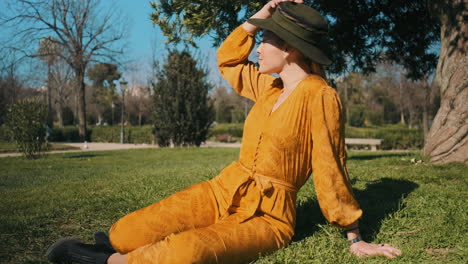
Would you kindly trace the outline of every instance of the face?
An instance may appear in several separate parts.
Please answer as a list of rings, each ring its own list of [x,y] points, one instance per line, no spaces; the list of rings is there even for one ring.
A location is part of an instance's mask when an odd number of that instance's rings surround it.
[[[283,68],[286,63],[286,58],[288,54],[284,49],[285,43],[275,35],[270,32],[265,30],[262,37],[262,41],[256,51],[259,56],[258,63],[259,61],[259,71],[262,73],[266,73],[268,74],[273,73],[277,73],[281,72]]]

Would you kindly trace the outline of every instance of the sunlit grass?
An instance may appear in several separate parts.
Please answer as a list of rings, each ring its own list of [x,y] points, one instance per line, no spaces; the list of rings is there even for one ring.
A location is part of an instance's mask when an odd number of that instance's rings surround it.
[[[0,141],[0,153],[11,153],[18,152],[18,148],[16,144],[12,142],[4,142]],[[49,143],[46,148],[45,151],[53,151],[66,150],[70,150],[79,149],[79,148],[63,144],[57,144]]]
[[[238,149],[226,148],[180,148],[176,149],[150,149],[59,154],[52,154],[37,160],[27,160],[21,157],[9,158],[0,158],[0,244],[0,263],[46,263],[44,255],[46,248],[54,241],[65,236],[76,236],[90,242],[94,231],[107,231],[111,224],[127,213],[152,203],[193,184],[216,176],[222,168],[238,157]],[[409,161],[413,158],[420,159],[419,153],[370,153],[361,152],[350,154],[348,165],[356,196],[365,212],[362,222],[364,237],[369,241],[390,243],[402,249],[404,256],[388,263],[467,263],[467,191],[468,167],[462,164],[434,165],[426,163],[414,164]],[[294,242],[288,247],[268,256],[262,258],[254,263],[380,263],[388,261],[381,257],[359,260],[348,253],[346,240],[340,231],[326,223],[321,214],[315,197],[312,182],[308,181],[298,194],[298,217]]]

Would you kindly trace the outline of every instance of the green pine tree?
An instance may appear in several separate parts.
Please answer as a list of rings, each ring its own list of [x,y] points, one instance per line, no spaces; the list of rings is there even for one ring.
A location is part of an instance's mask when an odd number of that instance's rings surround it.
[[[198,68],[197,63],[187,51],[177,51],[175,50],[170,52],[166,62],[162,69],[157,75],[157,81],[153,86],[154,91],[153,104],[153,111],[154,130],[158,145],[163,147],[168,146],[172,143],[176,146],[198,146],[206,140],[209,128],[214,118],[214,113],[212,105],[208,97],[208,92],[211,86],[206,79],[207,74],[205,70]]]

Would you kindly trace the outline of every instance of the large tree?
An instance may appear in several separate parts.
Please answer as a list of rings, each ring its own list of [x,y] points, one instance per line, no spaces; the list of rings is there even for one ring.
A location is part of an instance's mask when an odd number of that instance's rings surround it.
[[[350,70],[359,70],[365,72],[373,71],[382,58],[402,65],[406,68],[408,77],[415,80],[421,80],[437,67],[437,78],[441,91],[441,107],[435,119],[424,151],[434,162],[468,161],[468,113],[466,103],[468,95],[466,72],[468,61],[466,57],[467,24],[466,19],[467,8],[465,0],[383,0],[379,1],[369,0],[306,0],[305,2],[321,11],[330,20],[330,55],[334,62],[327,70],[332,73],[341,74]],[[181,42],[194,43],[197,36],[212,35],[214,45],[219,44],[235,27],[239,25],[265,4],[267,0],[206,1],[162,0],[150,3],[154,10],[151,18],[155,24],[159,25],[170,42]],[[440,42],[439,55],[434,48]]]
[[[22,49],[28,57],[34,54],[27,49],[32,41],[41,39],[47,36],[51,36],[51,41],[59,47],[63,52],[56,54],[42,54],[40,55],[56,55],[64,59],[74,72],[76,90],[79,102],[78,106],[79,128],[80,137],[83,141],[86,136],[86,111],[85,88],[85,73],[90,61],[102,59],[114,60],[116,55],[121,53],[121,49],[117,48],[115,44],[124,37],[124,33],[120,27],[122,16],[110,8],[104,9],[99,0],[14,0],[9,3],[8,17],[4,17],[0,20],[2,25],[9,25],[16,26],[13,37],[14,43],[13,48]],[[21,44],[27,44],[23,48]]]
[[[179,51],[175,50],[170,52],[166,62],[156,76],[156,82],[153,86],[154,93],[153,100],[155,135],[160,146],[168,146],[172,144],[176,146],[188,146],[192,145],[199,146],[206,140],[207,134],[214,117],[212,105],[208,97],[208,92],[211,86],[206,79],[207,74],[205,70],[199,68],[196,62],[187,51]]]
[[[98,111],[98,123],[102,123],[102,111],[108,107],[112,107],[114,103],[115,91],[115,81],[119,80],[122,74],[118,71],[118,67],[116,64],[104,63],[98,63],[89,68],[88,73],[88,78],[92,81],[93,95],[92,103],[96,104]],[[114,121],[112,116],[111,125]]]
[[[57,61],[60,47],[56,44],[57,40],[53,39],[53,38],[49,36],[40,40],[38,52],[38,56],[44,61],[47,66],[47,88],[46,92],[47,102],[47,108],[46,121],[48,125],[51,129],[53,125],[52,102],[52,91],[55,89],[52,74],[52,68]]]

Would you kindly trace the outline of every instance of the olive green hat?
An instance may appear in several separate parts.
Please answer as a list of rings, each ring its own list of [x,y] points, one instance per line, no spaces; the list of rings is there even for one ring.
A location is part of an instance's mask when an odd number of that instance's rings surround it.
[[[316,62],[323,65],[330,65],[331,61],[326,54],[326,50],[328,37],[328,25],[326,20],[314,9],[308,6],[291,2],[281,2],[271,17],[266,19],[249,19],[248,22],[260,28],[271,31],[287,43],[300,51],[303,55]]]

